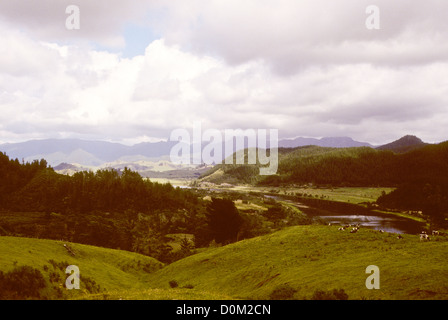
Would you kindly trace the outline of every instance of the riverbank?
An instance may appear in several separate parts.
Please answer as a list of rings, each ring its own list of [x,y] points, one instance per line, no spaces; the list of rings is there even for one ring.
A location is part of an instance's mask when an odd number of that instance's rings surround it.
[[[302,202],[307,202],[311,201],[315,204],[324,201],[334,207],[339,208],[341,203],[348,206],[341,205],[344,210],[354,211],[365,210],[370,213],[385,214],[413,220],[422,223],[427,223],[422,215],[418,213],[412,213],[376,207],[375,201],[383,194],[391,193],[396,188],[384,187],[348,187],[336,188],[338,187],[321,188],[310,186],[302,186],[298,187],[294,186],[286,187],[259,187],[247,185],[236,185],[224,184],[218,185],[210,183],[199,183],[196,187],[202,189],[207,189],[215,191],[228,191],[246,193],[259,194],[284,198],[284,199],[295,200]]]

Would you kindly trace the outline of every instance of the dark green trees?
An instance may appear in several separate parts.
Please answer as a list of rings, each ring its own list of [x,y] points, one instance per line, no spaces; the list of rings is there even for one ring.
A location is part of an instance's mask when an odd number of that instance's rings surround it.
[[[218,243],[226,243],[238,240],[237,239],[238,233],[242,224],[242,219],[232,200],[226,199],[213,198],[207,209],[207,218],[212,238]]]

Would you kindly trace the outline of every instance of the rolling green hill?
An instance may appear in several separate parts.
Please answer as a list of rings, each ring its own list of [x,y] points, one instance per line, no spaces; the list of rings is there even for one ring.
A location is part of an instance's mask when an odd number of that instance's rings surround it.
[[[403,239],[397,239],[396,235],[362,229],[353,234],[346,230],[340,232],[336,226],[307,225],[288,228],[271,234],[220,247],[212,247],[166,266],[152,258],[129,252],[72,243],[68,244],[76,256],[71,255],[60,241],[32,239],[15,237],[0,237],[0,269],[4,276],[23,266],[34,268],[42,275],[45,285],[34,298],[45,299],[146,299],[151,300],[182,299],[187,300],[202,299],[318,299],[335,288],[349,299],[448,299],[448,237],[438,236],[425,243],[414,235],[403,235]],[[64,271],[68,265],[76,265],[80,268],[81,290],[68,290],[63,286],[67,277]],[[368,276],[365,272],[368,265],[377,265],[380,270],[380,289],[367,290],[365,283]]]
[[[36,269],[41,273],[45,281],[44,287],[37,295],[29,298],[54,299],[78,298],[89,293],[101,293],[113,290],[121,290],[131,288],[145,288],[145,284],[149,274],[160,268],[164,265],[155,259],[126,251],[109,249],[86,245],[49,240],[1,236],[0,241],[0,270],[5,274],[26,266]],[[80,273],[80,290],[69,290],[65,288],[65,281],[68,276],[65,272],[66,266],[75,265],[79,267]],[[74,254],[74,257],[63,245],[67,244]],[[18,298],[25,298],[18,292]],[[16,285],[16,290],[20,287]]]
[[[176,299],[216,299],[223,300],[232,298],[223,294],[183,288],[152,288],[150,275],[164,266],[162,263],[150,257],[127,251],[59,241],[17,237],[10,237],[0,236],[0,300],[22,299],[43,299],[47,300],[78,299],[96,300],[113,299],[169,300]],[[65,282],[68,276],[65,272],[68,265],[76,265],[80,272],[80,289],[69,290],[65,288]],[[74,254],[74,257],[63,245],[67,244]],[[41,278],[42,282],[36,281]]]
[[[182,259],[150,275],[152,285],[159,288],[168,288],[169,281],[175,281],[181,285],[189,285],[199,290],[218,292],[238,298],[249,299],[268,299],[274,297],[278,298],[311,299],[319,291],[328,292],[334,289],[343,289],[350,299],[448,299],[448,238],[440,237],[429,242],[424,242],[414,235],[403,235],[403,239],[397,239],[396,235],[364,229],[352,234],[348,231],[339,231],[337,226],[320,226],[310,225],[293,227],[271,234],[213,249]],[[364,284],[368,276],[365,272],[368,265],[377,265],[380,270],[380,290],[368,290]]]

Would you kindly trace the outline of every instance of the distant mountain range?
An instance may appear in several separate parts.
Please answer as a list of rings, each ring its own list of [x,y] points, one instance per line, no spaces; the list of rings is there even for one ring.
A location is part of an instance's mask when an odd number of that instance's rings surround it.
[[[20,143],[9,143],[0,145],[0,151],[5,153],[12,159],[16,158],[20,161],[29,162],[36,160],[45,159],[57,172],[65,174],[71,174],[77,171],[90,170],[95,170],[103,168],[111,168],[119,170],[127,167],[142,174],[142,176],[155,177],[163,177],[163,172],[181,170],[187,170],[186,176],[191,177],[199,175],[191,172],[194,166],[177,165],[169,161],[169,155],[171,148],[178,142],[157,142],[153,143],[147,142],[129,146],[123,144],[100,141],[91,141],[75,139],[48,139],[44,140],[33,140]]]
[[[174,141],[146,142],[128,146],[123,144],[100,141],[93,141],[74,139],[48,139],[44,140],[32,140],[24,142],[0,144],[0,151],[5,153],[11,158],[21,161],[30,162],[34,160],[45,159],[55,170],[65,173],[70,173],[75,171],[104,168],[111,168],[120,169],[127,167],[139,172],[145,172],[154,176],[156,172],[178,171],[185,169],[191,170],[198,166],[192,165],[177,165],[170,162],[169,156],[171,148],[178,143]],[[384,150],[389,150],[400,153],[427,145],[416,136],[406,136],[396,141],[382,146],[375,147],[369,143],[356,141],[349,137],[327,137],[319,139],[298,137],[293,139],[283,139],[278,141],[278,146],[282,148],[293,148],[311,145],[323,147],[343,148],[360,147],[369,147]],[[201,166],[201,173],[204,167]]]
[[[299,137],[292,139],[284,139],[279,141],[279,147],[289,148],[293,148],[303,146],[312,145],[324,147],[346,148],[349,147],[363,147],[361,146],[374,147],[370,143],[364,142],[360,142],[356,141],[349,137],[326,137],[319,139],[313,138],[309,138]]]
[[[64,162],[67,163],[76,163],[88,166],[99,166],[106,162],[110,162],[118,160],[123,157],[137,157],[140,161],[143,158],[158,158],[168,155],[171,149],[177,142],[171,142],[141,143],[131,146],[115,143],[100,141],[91,141],[75,139],[48,139],[44,140],[35,140],[19,143],[4,144],[0,145],[0,150],[4,152],[11,158],[16,158],[27,161],[44,158],[50,165],[54,166]],[[131,161],[137,160],[135,158]]]

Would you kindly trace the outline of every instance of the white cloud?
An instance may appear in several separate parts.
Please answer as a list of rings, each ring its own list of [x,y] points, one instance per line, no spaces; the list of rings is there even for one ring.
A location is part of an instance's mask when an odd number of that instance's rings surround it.
[[[372,2],[364,0],[342,0],[338,1],[312,0],[297,1],[293,0],[269,1],[248,0],[243,2],[239,1],[191,1],[187,2],[174,0],[164,4],[168,8],[163,31],[168,43],[180,44],[185,48],[204,54],[212,54],[222,57],[229,63],[237,64],[256,59],[263,59],[279,72],[286,73],[299,70],[311,64],[346,63],[360,63],[409,64],[430,62],[436,59],[446,61],[448,50],[448,22],[442,13],[448,11],[448,3],[439,0],[421,1],[396,0],[392,2],[385,0],[378,0],[374,3],[380,8],[381,30],[377,31],[367,30],[365,23],[367,16],[364,9]]]
[[[69,2],[44,0],[39,2],[5,1],[0,2],[0,109],[0,142],[12,141],[40,137],[59,137],[76,136],[121,141],[134,141],[168,137],[171,130],[178,127],[191,128],[195,121],[203,121],[203,128],[278,128],[280,137],[307,136],[351,136],[356,139],[376,143],[387,142],[404,134],[417,134],[429,141],[445,140],[448,113],[448,23],[444,16],[448,3],[436,0],[424,2],[397,0],[393,2],[382,0],[375,1],[381,10],[381,30],[371,32],[364,27],[366,1],[344,0],[333,2],[319,0],[241,1],[217,1],[213,0],[169,1],[78,1],[82,16],[80,33],[71,33],[65,29],[65,7]],[[129,21],[146,25],[162,36],[148,44],[144,55],[124,59],[117,51],[100,51],[94,44],[102,46],[120,46],[127,42],[120,30]]]

